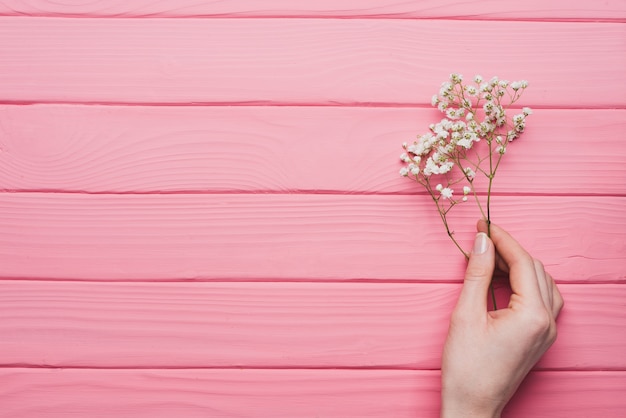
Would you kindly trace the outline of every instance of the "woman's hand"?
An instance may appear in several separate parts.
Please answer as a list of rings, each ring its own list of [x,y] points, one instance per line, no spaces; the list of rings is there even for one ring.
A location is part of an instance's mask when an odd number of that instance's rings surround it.
[[[443,353],[442,370],[442,402],[441,417],[498,417],[526,375],[555,340],[557,335],[555,321],[563,305],[563,300],[551,276],[545,271],[542,263],[534,258],[505,231],[494,224],[490,226],[491,240],[487,236],[487,224],[481,220],[478,224],[478,231],[468,265],[462,290],[451,318],[449,330]],[[493,311],[487,311],[487,297],[495,266],[503,272],[508,273],[512,292],[508,308]]]

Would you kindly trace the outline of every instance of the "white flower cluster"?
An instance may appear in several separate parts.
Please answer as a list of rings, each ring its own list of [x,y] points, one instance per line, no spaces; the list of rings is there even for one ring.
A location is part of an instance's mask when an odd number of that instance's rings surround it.
[[[404,152],[400,158],[406,164],[399,170],[402,176],[414,178],[428,190],[437,201],[441,198],[449,201],[453,204],[467,200],[467,195],[473,191],[473,181],[478,170],[492,179],[495,172],[486,172],[480,168],[480,163],[487,158],[479,156],[474,144],[484,141],[487,145],[488,159],[495,158],[497,163],[506,150],[507,144],[515,139],[525,130],[525,118],[533,112],[528,108],[523,108],[521,113],[514,116],[509,120],[507,110],[528,86],[528,82],[524,80],[511,82],[494,77],[486,81],[479,75],[475,76],[472,84],[463,84],[463,76],[454,72],[446,82],[442,83],[438,93],[432,97],[431,104],[446,116],[437,123],[430,125],[429,131],[410,144],[403,143]],[[459,200],[453,200],[454,190],[452,186],[464,182],[463,197]],[[439,181],[433,189],[429,179],[434,175],[444,176],[445,184]],[[455,166],[459,168],[459,178],[455,179],[452,175]]]

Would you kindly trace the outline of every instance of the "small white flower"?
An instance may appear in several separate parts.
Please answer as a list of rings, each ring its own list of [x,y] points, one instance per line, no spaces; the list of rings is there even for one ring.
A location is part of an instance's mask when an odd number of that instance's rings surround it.
[[[463,196],[462,201],[465,202],[469,199],[468,198],[467,196]]]
[[[483,105],[483,109],[487,115],[489,115],[493,112],[494,108],[494,104],[492,101],[488,101]]]
[[[408,142],[403,142],[402,145],[403,148],[406,149],[407,149],[408,144],[406,143]]]
[[[525,115],[523,114],[518,114],[513,116],[513,121],[515,124],[519,124],[523,122],[524,122]]]
[[[400,155],[400,160],[406,163],[409,163],[411,161],[407,154],[405,153],[404,153]]]
[[[442,119],[439,124],[443,129],[448,130],[452,128],[453,122],[447,119]]]
[[[511,130],[507,132],[507,140],[510,142],[517,138],[518,134],[515,131]]]
[[[466,175],[468,179],[472,180],[474,179],[476,174],[470,167],[466,167],[465,169],[464,167],[464,172]]]
[[[453,162],[448,161],[440,165],[439,174],[443,174],[447,173],[452,170],[453,166],[454,166]]]
[[[483,136],[486,136],[495,130],[495,125],[489,122],[485,121],[480,124],[480,130],[483,134]]]
[[[432,159],[432,157],[429,157],[426,162],[423,172],[424,176],[429,176],[432,174],[437,174],[438,168],[438,167]]]
[[[469,121],[473,120],[474,118],[474,114],[470,112],[466,116],[466,120]]]
[[[500,80],[498,83],[499,86],[503,88],[505,88],[509,85],[509,81],[505,80]]]
[[[452,73],[451,75],[450,73],[450,79],[453,83],[457,84],[461,82],[463,80],[463,76],[460,74],[456,73]]]
[[[436,188],[435,188],[436,190],[441,192],[443,188],[442,184],[437,184]]]
[[[453,194],[453,190],[450,188],[447,187],[440,190],[441,197],[445,198],[443,199],[448,199],[452,198]]]
[[[418,175],[420,171],[419,168],[420,167],[415,167],[410,170],[411,174],[416,175]]]
[[[475,86],[470,85],[466,87],[466,89],[467,93],[471,96],[473,96],[477,95],[478,92]]]
[[[465,123],[461,121],[458,121],[454,123],[451,128],[453,131],[458,132],[463,131],[466,127]]]
[[[471,188],[468,186],[464,186],[463,189],[463,193],[464,195],[468,195],[471,191]]]
[[[464,136],[463,134],[464,139],[474,142],[479,142],[480,138],[476,135],[476,133],[470,130],[466,131],[465,130]]]
[[[474,82],[477,84],[481,84],[483,81],[483,77],[480,75],[476,75],[474,78]]]
[[[399,172],[400,175],[404,177],[407,177],[409,173],[409,172],[408,168],[404,167],[402,167]]]
[[[533,113],[531,108],[527,107],[523,107],[525,108],[522,108],[522,111],[525,116],[531,115]]]
[[[519,81],[515,81],[510,84],[511,88],[515,91],[519,90],[521,87],[521,83]]]
[[[436,134],[436,138],[439,140],[445,140],[449,135],[448,128],[445,128],[442,123],[435,125],[434,133]]]
[[[453,87],[451,83],[447,82],[443,82],[445,83],[442,83],[439,93],[439,95],[444,96],[444,97],[449,93],[453,91]]]
[[[473,143],[472,141],[465,138],[462,138],[464,139],[460,139],[457,143],[457,146],[463,147],[465,149],[469,149],[472,147]]]
[[[501,144],[498,148],[497,146],[497,152],[501,155],[505,154],[506,150],[507,149],[503,146]]]

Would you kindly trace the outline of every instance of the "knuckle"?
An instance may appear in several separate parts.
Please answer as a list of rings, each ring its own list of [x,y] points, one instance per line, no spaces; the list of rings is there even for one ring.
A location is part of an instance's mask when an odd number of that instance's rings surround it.
[[[561,295],[557,293],[555,296],[555,300],[554,304],[557,311],[558,312],[560,312],[564,306],[564,301]]]
[[[550,345],[551,345],[556,341],[558,334],[557,328],[556,325],[552,325],[554,326],[551,326],[548,336],[548,340]]]
[[[545,309],[538,309],[528,314],[526,319],[527,321],[527,326],[530,332],[538,336],[548,336],[551,331],[554,322],[549,312]]]

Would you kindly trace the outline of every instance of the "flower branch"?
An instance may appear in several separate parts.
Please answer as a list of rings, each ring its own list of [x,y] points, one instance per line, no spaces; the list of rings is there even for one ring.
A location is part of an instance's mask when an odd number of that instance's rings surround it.
[[[465,84],[461,75],[453,73],[432,98],[431,104],[446,116],[437,123],[429,125],[429,131],[410,144],[403,143],[404,153],[399,157],[405,165],[399,170],[401,175],[412,179],[424,187],[434,202],[448,235],[465,257],[470,257],[456,239],[449,223],[448,214],[453,207],[467,201],[469,194],[473,196],[482,217],[490,224],[491,220],[491,201],[494,179],[509,144],[521,135],[525,129],[526,118],[533,112],[525,106],[519,114],[509,117],[507,112],[520,98],[529,83],[524,80],[511,82],[494,77],[487,82],[480,76],[474,77],[473,82]],[[480,200],[476,182],[477,174],[484,177],[487,182],[485,203]],[[459,186],[463,196],[458,197]]]

